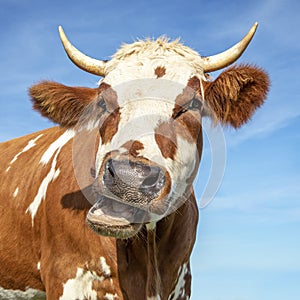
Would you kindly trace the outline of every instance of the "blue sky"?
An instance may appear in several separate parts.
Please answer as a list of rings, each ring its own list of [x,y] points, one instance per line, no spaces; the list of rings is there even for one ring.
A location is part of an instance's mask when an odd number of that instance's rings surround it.
[[[265,68],[271,77],[272,85],[267,101],[248,124],[239,130],[225,129],[227,163],[222,185],[211,204],[202,209],[196,244],[192,259],[193,289],[192,299],[221,300],[300,299],[300,202],[299,144],[300,112],[300,92],[298,78],[300,59],[300,39],[299,35],[300,21],[300,4],[299,0],[209,1],[132,1],[108,0],[70,1],[0,0],[0,105],[0,140],[2,141],[52,126],[50,122],[33,112],[27,94],[27,87],[43,79],[54,80],[65,84],[95,87],[98,78],[76,68],[66,57],[57,35],[57,26],[62,25],[73,43],[92,57],[107,59],[124,42],[129,42],[138,37],[156,37],[165,34],[172,38],[181,37],[183,42],[203,55],[215,54],[234,44],[245,34],[255,21],[259,22],[258,32],[239,62],[250,62]],[[206,145],[195,194],[201,196],[201,187],[207,173],[210,149]]]

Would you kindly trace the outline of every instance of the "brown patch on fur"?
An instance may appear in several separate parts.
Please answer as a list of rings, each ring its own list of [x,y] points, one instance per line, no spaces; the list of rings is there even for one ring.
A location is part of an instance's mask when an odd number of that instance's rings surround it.
[[[113,90],[110,85],[105,83],[101,83],[99,87],[99,95],[101,95],[101,99],[105,101],[106,107],[109,112],[111,112],[115,111],[118,107],[118,99],[116,91]]]
[[[196,76],[194,76],[190,78],[188,82],[187,86],[195,91],[200,91],[200,81],[198,77]]]
[[[240,127],[250,119],[256,109],[262,105],[269,89],[270,82],[267,73],[259,68],[248,65],[232,66],[220,74],[214,82],[202,82],[205,90],[205,99],[215,114],[217,119],[224,124],[229,124],[236,128]]]
[[[175,101],[175,105],[173,110],[172,119],[176,119],[181,112],[186,110],[185,108],[193,98],[201,99],[200,84],[200,80],[195,76],[194,76],[189,79],[187,86],[183,89],[182,93],[177,96]]]
[[[122,147],[128,150],[129,155],[134,156],[132,157],[137,157],[139,153],[138,151],[144,149],[144,145],[140,142],[131,140],[122,145]]]
[[[43,116],[64,127],[72,127],[78,122],[85,108],[89,103],[97,98],[98,94],[98,88],[72,87],[67,86],[54,82],[44,81],[29,88],[29,94],[33,103],[33,108],[39,111]]]
[[[196,143],[201,133],[201,110],[188,110],[187,107],[192,99],[196,98],[200,100],[200,80],[195,76],[189,79],[187,86],[184,88],[182,93],[178,95],[175,101],[175,105],[173,111],[172,117],[175,121],[173,127],[177,134],[179,134],[190,143]]]
[[[177,96],[175,101],[175,105],[173,111],[172,118],[175,119],[179,116],[178,115],[181,111],[185,111],[185,107],[195,95],[195,91],[191,88],[188,86],[183,89],[182,93]]]
[[[106,144],[110,142],[115,134],[116,134],[120,120],[121,113],[120,112],[118,107],[116,110],[109,114],[109,116],[107,116],[100,127],[99,131],[100,133],[101,139],[103,144]]]
[[[170,158],[173,160],[176,153],[177,145],[177,141],[175,133],[174,128],[173,120],[171,118],[168,122],[164,122],[159,125],[155,130],[155,139],[158,146],[164,158]]]
[[[190,143],[196,143],[199,137],[199,134],[201,134],[201,116],[198,114],[196,115],[191,112],[187,112],[187,113],[181,115],[176,121],[176,134],[179,134],[186,140]]]
[[[155,76],[156,74],[157,78],[163,77],[166,73],[166,70],[164,66],[160,66],[156,67],[155,72]]]
[[[108,89],[112,87],[108,84],[104,82],[102,82],[99,86],[98,88],[99,94]]]

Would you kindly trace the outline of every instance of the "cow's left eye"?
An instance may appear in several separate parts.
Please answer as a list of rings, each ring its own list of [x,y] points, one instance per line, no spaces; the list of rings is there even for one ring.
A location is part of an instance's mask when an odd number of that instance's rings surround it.
[[[199,99],[195,98],[193,98],[188,104],[187,109],[198,110],[200,110],[202,107],[202,103]]]
[[[178,106],[173,115],[174,120],[175,119],[179,117],[183,114],[187,112],[188,111],[201,111],[202,109],[203,104],[202,103],[199,99],[195,98],[194,98],[185,104],[181,106]]]

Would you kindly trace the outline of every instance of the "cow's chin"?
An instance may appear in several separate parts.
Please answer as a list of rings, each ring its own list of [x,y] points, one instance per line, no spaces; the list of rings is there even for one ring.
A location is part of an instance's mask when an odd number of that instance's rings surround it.
[[[137,234],[141,228],[144,224],[148,214],[145,210],[125,204],[110,198],[103,196],[99,196],[97,201],[92,207],[89,211],[87,215],[87,222],[92,229],[98,234],[105,236],[109,236],[117,238],[124,239],[129,238]]]

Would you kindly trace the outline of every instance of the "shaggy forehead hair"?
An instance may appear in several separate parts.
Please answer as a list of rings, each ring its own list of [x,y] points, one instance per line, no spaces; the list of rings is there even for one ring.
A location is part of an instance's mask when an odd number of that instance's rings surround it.
[[[147,38],[146,40],[138,40],[131,44],[123,44],[119,50],[113,55],[111,60],[107,62],[106,71],[108,73],[112,70],[118,67],[121,62],[128,61],[134,62],[137,64],[143,65],[143,61],[152,61],[155,66],[155,62],[160,63],[176,57],[176,60],[183,61],[196,73],[203,75],[203,67],[200,55],[195,51],[188,47],[182,44],[179,39],[172,41],[167,37],[163,36],[156,39]]]

